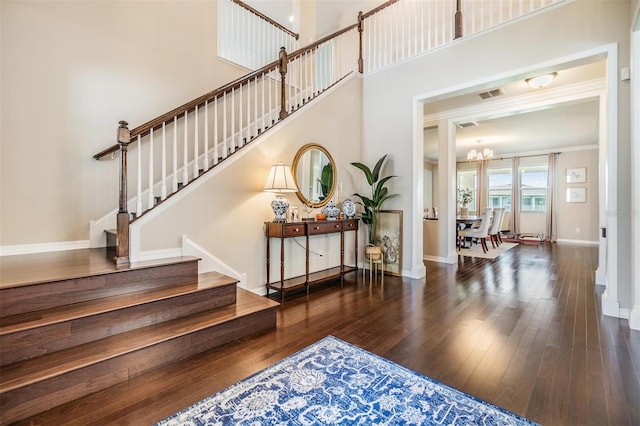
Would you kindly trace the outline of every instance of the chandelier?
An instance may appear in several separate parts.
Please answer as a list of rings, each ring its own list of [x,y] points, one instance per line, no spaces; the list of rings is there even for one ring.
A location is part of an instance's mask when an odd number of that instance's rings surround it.
[[[488,148],[481,149],[479,148],[477,149],[472,149],[468,152],[467,157],[467,161],[484,161],[493,159],[494,155],[492,150]],[[482,141],[477,141],[478,145]]]

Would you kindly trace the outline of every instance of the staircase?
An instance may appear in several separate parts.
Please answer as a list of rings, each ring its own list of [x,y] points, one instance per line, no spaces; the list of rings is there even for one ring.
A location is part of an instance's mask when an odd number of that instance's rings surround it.
[[[132,378],[158,367],[179,361],[234,340],[275,329],[277,303],[236,287],[236,280],[217,273],[198,274],[198,259],[190,257],[171,258],[160,261],[133,263],[126,267],[117,267],[105,257],[103,248],[0,258],[2,277],[0,287],[0,424],[11,423]]]

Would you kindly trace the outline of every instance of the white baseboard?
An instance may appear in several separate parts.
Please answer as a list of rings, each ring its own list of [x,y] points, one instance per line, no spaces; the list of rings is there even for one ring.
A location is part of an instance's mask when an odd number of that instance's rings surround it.
[[[183,256],[181,248],[174,248],[172,249],[166,249],[140,252],[139,257],[136,261],[148,261],[153,260],[164,259],[174,257],[179,257]]]
[[[640,305],[636,305],[632,310],[629,315],[629,325],[631,329],[636,330],[640,330]]]
[[[28,244],[22,245],[18,245],[0,246],[0,256],[6,256],[26,254],[30,254],[81,249],[86,249],[90,247],[89,240],[81,240],[79,241],[73,241],[49,243]]]
[[[436,262],[441,263],[453,264],[457,262],[457,260],[446,257],[436,256],[427,255],[423,255],[423,260]]]
[[[607,289],[602,295],[601,301],[602,313],[605,315],[614,317],[619,318],[626,318],[621,315],[623,314],[618,302],[614,300],[610,300]],[[628,317],[628,310],[627,312],[627,319]]]
[[[258,288],[250,290],[251,292],[260,296],[266,296],[266,287],[263,286]]]
[[[200,257],[199,270],[200,273],[213,271],[230,276],[239,280],[238,286],[244,289],[248,289],[247,277],[245,273],[236,270],[226,263],[212,254],[185,235],[182,235],[182,246],[181,251],[182,255]]]
[[[559,239],[555,242],[558,244],[572,244],[581,245],[598,246],[600,242],[596,241],[583,240],[563,239]]]
[[[401,272],[402,276],[405,276],[414,279],[420,279],[425,277],[426,275],[426,267],[423,265],[416,265],[412,270],[408,271],[402,270]]]

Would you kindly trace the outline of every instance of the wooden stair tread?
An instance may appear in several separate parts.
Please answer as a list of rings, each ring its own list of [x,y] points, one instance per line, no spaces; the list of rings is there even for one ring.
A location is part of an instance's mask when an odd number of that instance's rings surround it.
[[[0,289],[45,283],[129,271],[200,260],[198,257],[184,256],[154,260],[135,262],[125,266],[116,266],[112,260],[106,258],[104,248],[96,249],[83,249],[44,253],[8,256],[0,256]],[[33,265],[39,266],[35,269]]]
[[[59,351],[16,363],[0,368],[0,394],[61,375],[71,371],[85,367],[132,352],[200,330],[220,324],[267,309],[277,308],[279,304],[263,297],[258,296],[246,290],[236,288],[237,297],[236,304],[219,308],[213,311],[204,312],[127,332]]]
[[[238,280],[216,272],[199,274],[197,282],[173,286],[164,287],[114,296],[66,305],[39,311],[23,313],[0,318],[0,336],[21,331],[95,315],[115,310],[127,308],[204,290],[222,286],[236,284]]]

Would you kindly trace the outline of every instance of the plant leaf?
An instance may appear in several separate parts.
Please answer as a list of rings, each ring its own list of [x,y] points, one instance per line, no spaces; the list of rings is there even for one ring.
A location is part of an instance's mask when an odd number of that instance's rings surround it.
[[[379,159],[374,167],[373,172],[373,181],[368,184],[373,185],[373,183],[378,181],[379,177],[380,170],[387,156],[387,154],[385,154]]]
[[[372,173],[368,166],[362,163],[358,162],[352,162],[351,164],[359,169],[365,174],[367,181],[369,185],[373,185],[376,179],[374,181]]]

